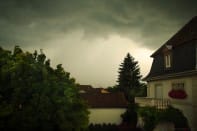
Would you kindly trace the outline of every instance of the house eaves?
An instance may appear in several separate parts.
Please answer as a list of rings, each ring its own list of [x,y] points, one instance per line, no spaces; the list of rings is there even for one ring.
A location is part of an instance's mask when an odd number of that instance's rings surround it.
[[[197,76],[197,70],[191,70],[193,71],[188,71],[176,73],[168,74],[164,75],[156,76],[153,77],[149,76],[144,79],[145,80],[149,82],[151,81],[164,80],[175,78],[185,77],[192,76]]]

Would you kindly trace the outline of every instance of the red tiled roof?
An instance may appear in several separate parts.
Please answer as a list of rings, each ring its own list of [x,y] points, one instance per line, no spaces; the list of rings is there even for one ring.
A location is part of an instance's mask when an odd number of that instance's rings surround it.
[[[184,26],[173,36],[163,45],[150,56],[152,57],[157,54],[167,45],[172,45],[174,47],[185,43],[192,40],[197,40],[197,16],[194,17]]]
[[[91,108],[126,108],[128,104],[128,103],[125,98],[123,93],[119,92],[117,93],[94,93],[96,94],[86,93],[80,94],[81,96],[87,103],[90,107]]]
[[[101,93],[103,89],[104,88],[94,88],[90,85],[79,85],[78,87],[80,91],[81,91],[85,93]]]
[[[89,91],[93,89],[94,88],[90,85],[79,85],[78,87],[80,90]]]

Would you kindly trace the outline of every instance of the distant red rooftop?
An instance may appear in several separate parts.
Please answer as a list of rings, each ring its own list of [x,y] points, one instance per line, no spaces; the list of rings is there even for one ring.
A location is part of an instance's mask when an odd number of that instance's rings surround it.
[[[128,102],[126,100],[123,93],[121,92],[117,92],[119,93],[95,93],[97,94],[84,93],[80,94],[82,98],[86,101],[90,108],[126,108],[128,106]]]
[[[80,91],[80,93],[92,93],[90,94],[97,93],[102,93],[102,91],[106,89],[102,88],[94,88],[90,85],[79,85],[78,87]],[[106,90],[106,92],[107,92],[107,91]]]

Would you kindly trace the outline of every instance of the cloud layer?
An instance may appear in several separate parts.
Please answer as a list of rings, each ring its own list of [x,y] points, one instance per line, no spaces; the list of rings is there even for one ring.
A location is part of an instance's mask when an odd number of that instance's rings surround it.
[[[63,34],[65,35],[75,30],[79,30],[83,31],[84,38],[88,39],[92,39],[100,37],[107,37],[112,34],[117,34],[138,41],[148,48],[154,48],[161,44],[168,38],[187,21],[196,14],[197,10],[196,6],[197,2],[194,0],[187,1],[183,0],[149,0],[151,1],[143,0],[55,0],[35,0],[31,1],[23,0],[6,0],[0,2],[0,26],[1,30],[0,35],[0,40],[1,44],[15,43],[26,44],[32,43],[36,44],[36,43],[40,44],[44,41],[48,40]]]
[[[118,65],[120,64],[127,52],[130,52],[139,62],[143,75],[147,73],[151,64],[151,60],[149,56],[151,52],[160,46],[166,41],[188,21],[197,14],[197,0],[137,0],[29,0],[0,0],[0,46],[11,49],[15,45],[19,45],[27,50],[33,51],[35,49],[43,49],[47,55],[52,61],[54,65],[62,62],[64,66],[81,84],[93,84],[99,86],[105,86],[114,84],[116,80]]]

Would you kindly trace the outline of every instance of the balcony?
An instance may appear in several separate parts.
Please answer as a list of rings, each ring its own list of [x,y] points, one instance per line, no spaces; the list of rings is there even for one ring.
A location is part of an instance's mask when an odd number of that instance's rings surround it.
[[[139,106],[143,106],[141,107],[146,106],[156,107],[158,109],[166,109],[171,103],[169,99],[162,99],[156,98],[142,97],[135,97],[135,103],[139,104]]]

